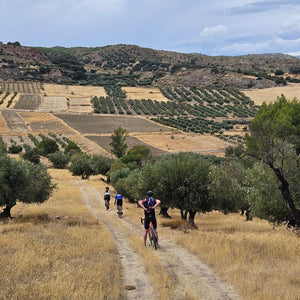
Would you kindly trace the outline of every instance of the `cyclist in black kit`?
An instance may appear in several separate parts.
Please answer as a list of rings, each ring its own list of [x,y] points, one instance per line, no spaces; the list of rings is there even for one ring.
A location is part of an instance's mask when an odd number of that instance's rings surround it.
[[[138,203],[144,210],[145,219],[144,220],[144,226],[145,230],[144,235],[144,244],[146,247],[147,234],[149,234],[149,227],[150,221],[151,219],[156,235],[157,241],[158,243],[157,227],[157,223],[155,213],[155,209],[161,202],[160,200],[153,198],[153,194],[152,190],[147,192],[147,197],[142,200],[141,199]]]

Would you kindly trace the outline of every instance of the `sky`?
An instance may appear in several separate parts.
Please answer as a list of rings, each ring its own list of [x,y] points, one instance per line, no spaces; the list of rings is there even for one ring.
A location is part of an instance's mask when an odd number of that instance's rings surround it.
[[[34,46],[51,47],[55,46],[70,47],[95,47],[119,44],[137,45],[142,47],[186,53],[198,53],[215,56],[233,56],[251,54],[274,53],[282,53],[294,55],[300,55],[300,0],[150,0],[14,0],[0,0],[0,41],[4,43],[17,41],[26,46]]]

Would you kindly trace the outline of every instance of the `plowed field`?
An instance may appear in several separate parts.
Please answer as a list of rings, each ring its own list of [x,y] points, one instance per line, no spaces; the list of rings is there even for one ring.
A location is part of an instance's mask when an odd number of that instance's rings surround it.
[[[167,152],[163,150],[146,143],[142,142],[142,141],[135,137],[128,137],[126,140],[126,144],[128,145],[128,149],[130,149],[135,146],[138,145],[144,145],[148,147],[153,155],[158,155],[164,153],[166,153]],[[95,142],[103,148],[108,152],[110,152],[111,148],[111,147],[109,144],[111,143],[111,139],[110,136],[87,136],[87,138]]]
[[[41,104],[41,96],[36,94],[23,94],[21,95],[20,95],[19,99],[16,103],[13,108],[16,109],[34,110],[38,109]]]
[[[65,122],[70,126],[78,131],[83,134],[106,134],[111,133],[120,126],[125,129],[128,133],[139,132],[167,132],[172,130],[160,125],[146,119],[135,117],[123,117],[119,116],[117,117],[93,115],[82,115],[60,114],[54,114]]]
[[[4,118],[8,128],[9,128],[10,132],[15,133],[25,133],[29,131],[29,129],[23,120],[17,112],[9,110],[6,110],[2,112],[2,115]]]

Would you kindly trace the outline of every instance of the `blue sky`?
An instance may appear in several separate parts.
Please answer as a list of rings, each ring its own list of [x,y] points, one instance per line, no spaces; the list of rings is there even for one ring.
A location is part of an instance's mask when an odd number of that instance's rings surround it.
[[[132,44],[144,47],[188,53],[200,53],[210,55],[236,55],[270,53],[286,53],[294,55],[300,55],[300,0],[154,0],[148,1],[140,0],[6,0],[0,0],[0,40],[4,43],[17,41],[26,46],[43,46],[47,47],[58,46],[71,47],[75,46],[92,47],[119,44]]]

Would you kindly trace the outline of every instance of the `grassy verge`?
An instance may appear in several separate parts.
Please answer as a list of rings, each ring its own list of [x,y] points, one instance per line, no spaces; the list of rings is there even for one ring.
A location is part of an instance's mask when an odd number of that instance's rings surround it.
[[[62,182],[59,174],[54,174],[54,178],[59,184],[58,189],[54,196],[42,205],[23,205],[18,203],[11,213],[19,217],[10,221],[0,221],[0,228],[1,237],[0,244],[0,253],[1,299],[120,299],[120,260],[117,254],[112,237],[103,224],[98,223],[90,213],[80,198],[80,194],[66,173]]]
[[[167,235],[197,255],[201,260],[209,265],[223,279],[233,285],[244,299],[299,299],[300,287],[300,275],[299,271],[300,259],[300,238],[294,233],[288,232],[284,227],[280,227],[273,230],[271,225],[263,221],[255,220],[250,222],[246,222],[244,217],[234,214],[225,216],[217,211],[197,218],[196,223],[200,229],[193,231],[182,231],[167,229],[162,230],[165,236]],[[169,221],[162,221],[165,226],[170,225],[174,227],[181,224],[177,219]]]

